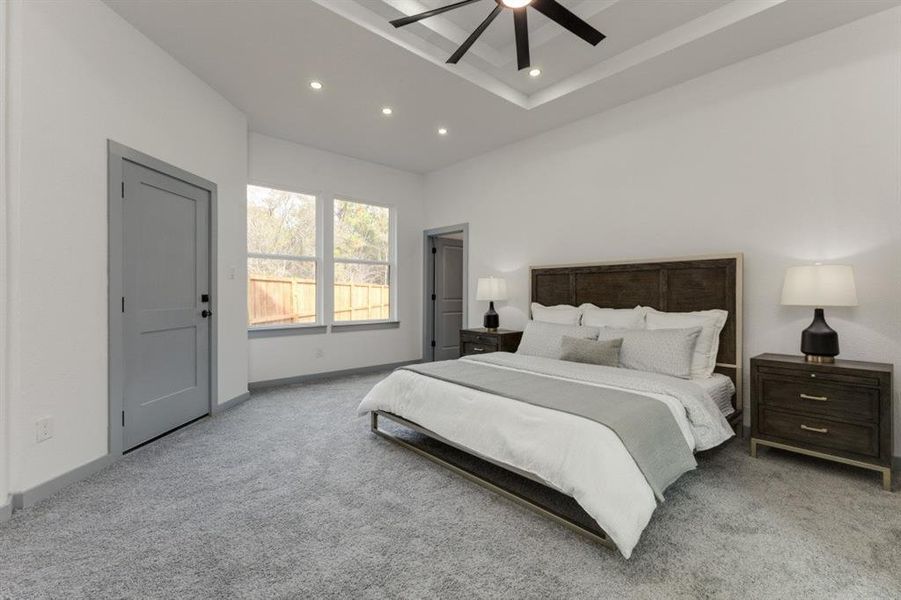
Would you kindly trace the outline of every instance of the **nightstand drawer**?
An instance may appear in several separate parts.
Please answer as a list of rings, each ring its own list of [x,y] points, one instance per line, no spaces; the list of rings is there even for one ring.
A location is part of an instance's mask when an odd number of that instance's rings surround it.
[[[494,335],[487,335],[465,332],[461,332],[460,336],[461,342],[469,342],[484,345],[492,345],[496,346],[497,342],[497,337]]]
[[[760,393],[759,397],[761,404],[776,408],[858,420],[876,421],[879,416],[879,389],[828,383],[820,381],[769,375],[761,375],[759,379]]]
[[[760,433],[795,442],[870,456],[879,456],[879,428],[875,425],[847,423],[825,418],[805,416],[771,409],[766,407],[760,407],[758,426]]]
[[[783,376],[813,382],[822,382],[877,387],[881,384],[878,377],[855,374],[830,372],[819,369],[815,370],[803,369],[791,369],[768,366],[758,366],[757,371],[762,375],[772,375]],[[815,368],[815,364],[810,366]]]
[[[494,344],[486,344],[470,342],[466,342],[462,345],[464,346],[463,355],[478,354],[482,354],[497,351],[497,346]]]

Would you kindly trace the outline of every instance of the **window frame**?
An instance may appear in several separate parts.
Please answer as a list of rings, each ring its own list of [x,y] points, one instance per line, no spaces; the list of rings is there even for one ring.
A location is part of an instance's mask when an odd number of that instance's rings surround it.
[[[247,322],[248,337],[252,339],[274,337],[285,335],[319,334],[395,328],[399,327],[398,312],[398,272],[397,205],[376,200],[366,200],[354,195],[283,184],[269,180],[249,177],[245,185],[245,209],[247,205],[247,186],[262,187],[297,194],[312,196],[315,200],[316,226],[316,256],[271,255],[249,251],[245,241],[245,261],[254,258],[269,258],[314,261],[316,272],[316,321],[312,323],[284,324],[252,326]],[[389,315],[386,319],[338,321],[334,320],[334,266],[336,262],[386,265],[388,269],[389,301]],[[339,258],[334,257],[334,209],[336,199],[385,208],[389,211],[388,261],[374,261]],[[247,223],[245,210],[245,228]]]
[[[305,261],[314,263],[316,288],[316,320],[311,323],[286,323],[271,325],[251,325],[248,319],[247,328],[249,337],[267,337],[278,332],[314,333],[323,331],[328,323],[324,318],[324,299],[323,273],[324,255],[323,224],[324,220],[322,196],[322,192],[300,190],[294,186],[282,185],[258,179],[248,178],[245,188],[245,208],[248,204],[247,193],[247,188],[251,186],[265,188],[298,195],[310,196],[314,198],[316,242],[315,246],[316,256],[309,256],[272,254],[249,251],[245,242],[245,251],[247,263],[253,258]],[[246,210],[245,212],[245,228],[247,224]],[[249,267],[247,280],[249,284]]]
[[[385,325],[389,327],[397,325],[397,211],[395,205],[383,202],[362,199],[353,195],[334,193],[330,195],[329,209],[326,213],[325,223],[328,240],[327,254],[328,272],[328,279],[330,290],[328,297],[330,303],[328,307],[329,323],[333,330],[346,328],[350,330],[357,326],[364,329]],[[387,318],[383,319],[352,320],[340,321],[334,320],[334,305],[335,263],[350,264],[366,264],[387,266],[388,270],[389,302],[389,313]],[[388,261],[382,261],[362,259],[336,258],[334,254],[335,249],[334,236],[334,217],[336,200],[384,208],[388,210]]]

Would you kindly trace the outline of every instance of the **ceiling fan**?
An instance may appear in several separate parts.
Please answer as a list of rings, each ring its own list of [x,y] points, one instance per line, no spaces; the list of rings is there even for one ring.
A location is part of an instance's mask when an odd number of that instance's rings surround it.
[[[607,37],[555,0],[494,0],[497,5],[488,16],[450,57],[446,62],[456,64],[491,23],[505,8],[513,11],[518,68],[520,70],[530,67],[527,15],[526,9],[530,6],[582,39],[594,46]],[[481,0],[463,0],[456,3],[390,21],[393,26],[398,28]]]

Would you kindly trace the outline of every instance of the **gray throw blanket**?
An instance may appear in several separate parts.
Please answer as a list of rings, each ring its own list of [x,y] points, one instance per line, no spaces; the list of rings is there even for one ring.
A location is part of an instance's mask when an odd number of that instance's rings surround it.
[[[640,393],[651,393],[667,395],[676,399],[684,406],[696,443],[695,451],[701,451],[715,447],[734,436],[732,429],[712,399],[702,388],[692,381],[661,374],[645,372],[624,368],[584,364],[516,353],[493,352],[488,354],[466,356],[459,360],[484,363],[546,375],[616,387]]]
[[[488,366],[471,361],[460,360],[411,365],[400,368],[429,377],[541,407],[567,413],[597,422],[607,427],[617,434],[641,471],[658,499],[662,501],[664,490],[684,473],[695,468],[697,464],[673,415],[662,402],[639,394],[553,378],[537,374]]]

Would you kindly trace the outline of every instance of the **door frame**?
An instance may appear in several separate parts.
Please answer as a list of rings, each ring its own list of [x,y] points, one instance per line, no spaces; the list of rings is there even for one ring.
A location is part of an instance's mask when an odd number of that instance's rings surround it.
[[[124,430],[121,419],[124,408],[124,321],[121,309],[121,299],[124,294],[124,284],[123,237],[124,233],[123,208],[124,162],[131,162],[205,190],[210,194],[209,237],[209,291],[211,298],[209,306],[212,313],[209,326],[209,401],[208,414],[212,414],[218,395],[218,361],[217,348],[218,332],[217,213],[217,185],[211,182],[158,159],[111,140],[107,140],[108,156],[108,405],[108,453],[114,457],[122,456]]]
[[[423,275],[422,288],[423,310],[422,347],[422,361],[426,362],[431,353],[432,328],[434,324],[433,305],[431,299],[430,281],[433,279],[434,272],[431,256],[431,238],[454,233],[461,233],[463,244],[463,283],[462,326],[468,328],[468,304],[469,296],[468,292],[469,242],[469,223],[463,223],[455,225],[428,229],[423,231]]]

